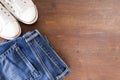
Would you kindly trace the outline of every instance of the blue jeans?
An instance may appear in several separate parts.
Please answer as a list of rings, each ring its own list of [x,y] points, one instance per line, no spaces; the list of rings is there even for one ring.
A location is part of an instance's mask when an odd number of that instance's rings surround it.
[[[35,30],[31,32],[28,32],[21,37],[15,39],[11,41],[6,41],[1,43],[0,46],[0,80],[62,80],[70,71],[68,67],[65,63],[56,53],[50,45],[46,38],[43,37],[38,31],[39,30]]]

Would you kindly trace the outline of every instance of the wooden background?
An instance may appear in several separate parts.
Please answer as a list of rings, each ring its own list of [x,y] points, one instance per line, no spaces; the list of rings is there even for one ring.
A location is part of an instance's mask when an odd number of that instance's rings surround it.
[[[120,0],[33,0],[34,2],[37,6],[39,13],[39,18],[37,22],[35,24],[31,25],[27,25],[20,23],[20,24],[22,28],[22,34],[26,33],[27,31],[31,31],[35,29],[39,29],[39,31],[43,34],[47,36],[50,42],[53,46],[54,48],[62,58],[69,66],[72,72],[63,80],[120,80]]]

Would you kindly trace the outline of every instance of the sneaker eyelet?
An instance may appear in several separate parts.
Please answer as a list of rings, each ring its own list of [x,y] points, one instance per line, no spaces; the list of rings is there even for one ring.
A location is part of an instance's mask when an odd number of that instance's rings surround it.
[[[26,4],[26,1],[23,2]]]
[[[15,10],[12,11],[15,12]]]
[[[0,9],[3,10],[3,8]]]
[[[6,11],[3,12],[6,14]]]
[[[6,4],[9,5],[9,3]]]

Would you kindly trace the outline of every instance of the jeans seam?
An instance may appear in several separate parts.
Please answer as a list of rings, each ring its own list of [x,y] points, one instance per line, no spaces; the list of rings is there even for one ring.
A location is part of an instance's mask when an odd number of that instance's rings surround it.
[[[65,66],[65,70],[63,71],[59,68],[62,67],[58,65],[60,64],[58,63],[53,59],[55,58],[51,58],[49,55],[48,51],[45,50],[44,45],[46,44],[42,45],[39,41],[40,40],[35,39],[36,41],[37,44],[38,42],[38,46],[43,50],[50,60],[52,60],[53,63],[58,66],[58,67],[61,71],[61,73],[60,74],[56,76],[56,79],[58,80],[64,77],[65,73],[66,75],[68,71],[69,74],[70,71],[68,67],[65,63],[57,54],[54,50],[53,48],[52,50],[54,54],[55,52],[55,54],[58,58]],[[49,45],[48,43],[47,45]],[[42,49],[42,47],[43,47],[43,48]]]
[[[38,51],[34,50],[36,49],[31,45],[33,44],[29,42],[29,44],[28,42],[29,46],[33,49],[30,50],[32,50],[34,54],[37,58],[42,67],[44,71],[47,71],[47,74],[50,76],[48,76],[51,80],[55,80],[54,79],[53,77],[45,65],[43,61],[39,55]]]
[[[16,46],[16,50],[19,55],[24,62],[30,70],[31,71],[31,75],[35,76],[33,77],[35,78],[39,76],[40,76],[40,72],[39,74],[38,72],[34,67],[25,56],[19,48],[19,47]]]
[[[40,45],[36,39],[35,38],[36,45],[37,43],[39,47],[45,54],[51,61],[60,71],[60,72],[64,72],[60,69],[59,65],[54,61],[56,60],[52,60],[54,59],[50,57],[49,54],[50,53],[45,52],[47,51],[43,49]]]

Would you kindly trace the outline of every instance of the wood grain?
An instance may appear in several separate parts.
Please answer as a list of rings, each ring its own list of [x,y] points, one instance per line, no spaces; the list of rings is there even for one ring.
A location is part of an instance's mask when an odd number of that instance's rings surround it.
[[[27,25],[20,23],[23,32],[21,33],[23,34],[28,31],[31,31],[35,29],[39,29],[39,31],[43,34],[47,36],[50,42],[58,53],[62,58],[69,66],[72,72],[63,80],[120,80],[120,8],[119,10],[120,4],[120,0],[33,0],[34,2],[37,6],[39,13],[39,18],[38,20],[35,24],[31,25]]]

